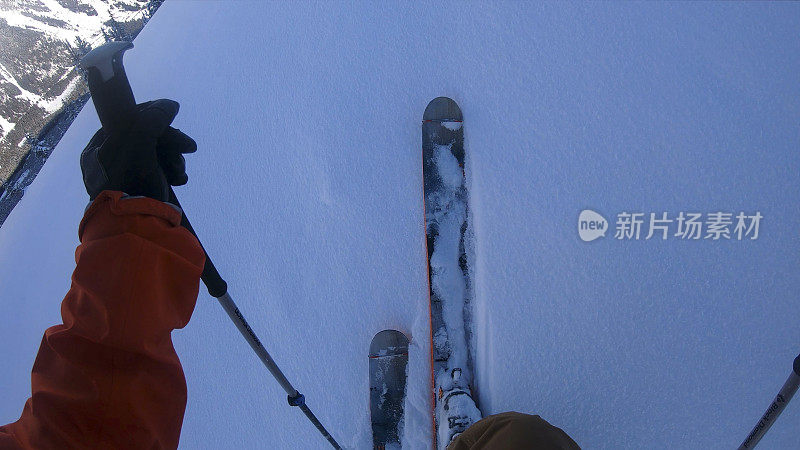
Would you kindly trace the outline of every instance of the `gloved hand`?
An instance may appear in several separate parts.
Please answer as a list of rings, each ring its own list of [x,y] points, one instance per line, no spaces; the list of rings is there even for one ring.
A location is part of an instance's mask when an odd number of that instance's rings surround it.
[[[170,126],[179,109],[179,104],[173,100],[162,99],[137,105],[137,110],[130,126],[124,131],[109,136],[101,129],[95,134],[81,154],[80,163],[87,192],[92,200],[103,190],[112,190],[121,191],[133,196],[144,196],[166,202],[169,197],[169,185],[177,186],[186,184],[188,180],[183,154],[196,152],[197,146],[193,139],[179,130]]]

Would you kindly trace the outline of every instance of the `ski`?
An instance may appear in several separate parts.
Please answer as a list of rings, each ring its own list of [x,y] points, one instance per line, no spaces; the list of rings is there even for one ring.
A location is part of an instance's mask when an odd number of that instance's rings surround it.
[[[400,448],[400,436],[403,418],[403,405],[406,387],[406,368],[408,360],[408,338],[401,332],[394,330],[383,330],[375,335],[370,345],[369,357],[370,405],[374,449],[381,450],[388,448]]]
[[[422,126],[423,172],[426,240],[428,257],[428,271],[430,302],[432,376],[434,399],[434,448],[445,449],[453,438],[482,417],[471,396],[472,370],[472,358],[469,351],[469,302],[471,291],[465,236],[468,224],[468,193],[466,184],[463,118],[460,108],[453,100],[446,97],[438,97],[430,102],[424,112]]]

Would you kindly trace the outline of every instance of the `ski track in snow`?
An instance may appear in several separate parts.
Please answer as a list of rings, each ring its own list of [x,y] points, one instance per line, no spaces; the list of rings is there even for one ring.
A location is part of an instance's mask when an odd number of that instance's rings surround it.
[[[418,450],[429,449],[432,441],[432,423],[431,410],[432,392],[430,386],[431,379],[430,370],[430,349],[426,337],[430,335],[429,322],[429,315],[426,308],[419,308],[414,320],[411,333],[413,337],[409,343],[409,361],[407,367],[407,380],[406,397],[404,401],[404,417],[403,428],[400,434],[403,448]],[[415,385],[413,380],[424,380],[424,384]],[[423,305],[427,305],[428,299],[425,295]],[[424,256],[421,264],[425,264]]]

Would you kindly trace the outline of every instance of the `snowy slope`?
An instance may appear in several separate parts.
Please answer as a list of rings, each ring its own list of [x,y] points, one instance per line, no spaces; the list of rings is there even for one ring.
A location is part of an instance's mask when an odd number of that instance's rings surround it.
[[[326,426],[348,448],[369,448],[367,353],[372,335],[385,328],[398,328],[412,337],[406,448],[425,448],[430,440],[427,294],[421,184],[420,118],[427,101],[442,94],[455,99],[463,109],[476,248],[476,378],[480,404],[488,414],[511,409],[539,414],[565,430],[584,448],[731,448],[743,439],[788,374],[800,340],[794,319],[799,283],[797,118],[799,113],[797,4],[559,5],[350,4],[307,4],[166,2],[126,56],[129,77],[139,100],[168,96],[183,103],[176,125],[196,138],[201,149],[189,159],[191,183],[177,192],[203,241],[256,332]],[[30,369],[43,329],[58,320],[58,305],[69,283],[77,227],[86,198],[80,180],[78,153],[98,125],[92,107],[85,108],[0,231],[0,316],[14,319],[1,329],[0,422],[15,420],[28,393]],[[265,371],[214,300],[202,294],[190,326],[173,334],[187,374],[189,400],[181,443],[183,448],[325,448],[325,442],[299,412],[287,407],[284,393]],[[758,241],[614,241],[581,242],[575,230],[579,211],[590,207],[609,218],[619,212],[758,210],[765,217]],[[792,403],[763,441],[763,448],[798,448],[800,407]]]

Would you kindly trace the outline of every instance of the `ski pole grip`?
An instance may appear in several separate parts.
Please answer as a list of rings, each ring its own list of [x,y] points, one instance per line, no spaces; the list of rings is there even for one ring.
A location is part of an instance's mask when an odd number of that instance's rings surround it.
[[[108,42],[92,50],[81,59],[79,66],[87,71],[87,81],[92,99],[102,126],[108,134],[122,131],[128,127],[136,108],[135,99],[123,65],[123,55],[125,51],[133,47],[132,42]],[[204,248],[206,256],[206,261],[201,277],[212,297],[219,298],[227,292],[227,284],[222,278]],[[181,221],[181,225],[191,232],[200,241],[184,212]],[[179,207],[181,207],[171,186],[168,200]]]
[[[79,66],[86,71],[88,84],[92,100],[103,128],[110,134],[123,130],[129,126],[130,118],[135,111],[136,102],[123,65],[123,56],[125,51],[133,47],[131,42],[109,42],[92,50],[81,59]]]

